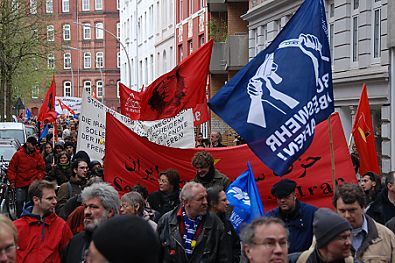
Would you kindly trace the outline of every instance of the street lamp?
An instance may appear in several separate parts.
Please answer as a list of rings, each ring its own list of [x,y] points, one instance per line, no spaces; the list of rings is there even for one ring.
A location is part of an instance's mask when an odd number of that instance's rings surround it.
[[[103,28],[95,26],[95,25],[86,24],[82,24],[78,22],[72,22],[75,24],[82,26],[88,26],[88,27],[97,29],[102,30],[112,36],[120,45],[124,51],[127,58],[128,67],[129,73],[129,87],[131,87],[131,73],[132,75],[130,61],[128,52],[127,52],[126,48],[122,42],[118,39],[118,37],[111,32],[105,29],[103,24]]]

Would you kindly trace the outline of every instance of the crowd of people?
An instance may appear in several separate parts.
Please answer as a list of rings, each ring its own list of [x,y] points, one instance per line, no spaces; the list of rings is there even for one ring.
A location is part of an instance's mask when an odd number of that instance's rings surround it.
[[[190,162],[196,173],[194,179],[181,186],[180,174],[169,166],[167,170],[160,171],[158,177],[158,190],[150,193],[141,185],[136,185],[121,197],[114,187],[104,181],[103,160],[91,160],[88,154],[82,151],[76,152],[77,146],[78,121],[60,122],[56,131],[39,140],[35,136],[29,137],[10,162],[7,175],[11,184],[16,190],[18,219],[13,221],[0,214],[0,262],[112,262],[166,262],[224,262],[239,263],[294,262],[299,263],[395,262],[395,171],[382,178],[371,171],[360,176],[360,185],[345,183],[337,186],[333,198],[333,209],[318,208],[298,200],[296,192],[297,183],[289,179],[282,179],[272,187],[271,192],[277,203],[277,207],[251,222],[242,226],[240,234],[236,232],[229,219],[231,208],[225,192],[231,182],[228,177],[214,167],[214,157],[208,152],[203,150],[196,153]],[[223,147],[220,132],[212,132],[209,140],[204,140],[202,134],[196,135],[196,147]]]

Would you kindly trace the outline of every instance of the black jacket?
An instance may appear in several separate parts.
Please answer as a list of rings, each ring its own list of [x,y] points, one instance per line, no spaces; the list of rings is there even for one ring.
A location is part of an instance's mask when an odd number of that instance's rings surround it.
[[[168,194],[160,191],[153,192],[148,198],[148,201],[151,208],[159,212],[161,217],[162,216],[166,213],[172,210],[179,205],[180,201],[179,200],[179,189]]]
[[[218,216],[220,218],[224,225],[225,229],[225,237],[224,241],[226,248],[228,252],[228,256],[230,260],[229,262],[232,263],[238,263],[240,262],[241,252],[241,248],[240,239],[238,235],[233,226],[228,219],[227,219],[225,214],[222,214]]]
[[[228,251],[226,251],[226,246],[224,242],[225,231],[224,226],[220,219],[215,214],[209,213],[204,216],[202,222],[203,226],[200,234],[197,240],[197,244],[193,251],[191,258],[188,259],[183,246],[183,242],[180,233],[180,229],[181,217],[177,216],[177,215],[181,207],[177,207],[163,216],[158,223],[157,231],[159,235],[163,251],[163,258],[161,262],[166,263],[174,262],[175,263],[207,263],[222,262],[227,263],[231,262],[228,258]]]
[[[83,232],[76,234],[71,240],[62,259],[62,263],[78,263],[85,262],[84,259],[86,259],[87,253],[90,243],[92,239],[92,235],[93,233],[89,231],[83,231]]]
[[[328,262],[322,260],[322,259],[319,255],[318,251],[315,248],[314,251],[311,251],[309,252],[310,254],[305,262],[302,263],[347,263],[349,262],[362,263],[362,262],[358,260],[354,260],[351,255],[347,261],[344,259]],[[297,252],[289,255],[288,259],[288,263],[296,263],[299,258],[304,252]]]
[[[366,214],[373,218],[375,221],[383,225],[395,216],[395,208],[394,204],[391,203],[388,198],[388,191],[386,188],[381,191],[376,200],[371,205],[367,211]]]

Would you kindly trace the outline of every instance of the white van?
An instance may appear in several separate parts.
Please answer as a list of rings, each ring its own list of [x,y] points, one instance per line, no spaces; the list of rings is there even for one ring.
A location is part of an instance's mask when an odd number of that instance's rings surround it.
[[[0,138],[4,139],[7,138],[13,138],[19,141],[22,146],[26,141],[27,137],[27,136],[24,124],[23,123],[9,122],[0,122]]]

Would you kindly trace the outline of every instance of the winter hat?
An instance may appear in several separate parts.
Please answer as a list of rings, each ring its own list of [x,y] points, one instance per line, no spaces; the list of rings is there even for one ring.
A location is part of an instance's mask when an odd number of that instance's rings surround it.
[[[99,252],[111,263],[125,263],[133,261],[133,262],[146,263],[155,263],[159,262],[160,250],[160,246],[158,238],[156,234],[148,222],[141,218],[136,216],[123,215],[121,216],[117,216],[104,223],[94,232],[92,241]]]
[[[352,230],[352,227],[348,221],[329,209],[325,208],[319,208],[315,213],[313,223],[313,231],[316,238],[316,244],[317,248],[322,248],[331,241],[338,235],[343,232],[347,230]]]
[[[74,148],[75,148],[75,145],[70,141],[66,141],[64,144],[64,149],[65,149],[70,146]]]
[[[38,144],[38,142],[36,138],[37,137],[31,136],[27,138],[26,142],[30,143],[34,146]]]
[[[272,195],[276,197],[277,198],[282,198],[287,196],[294,192],[296,187],[296,182],[292,180],[288,179],[284,179],[273,185],[273,186],[271,190]]]

